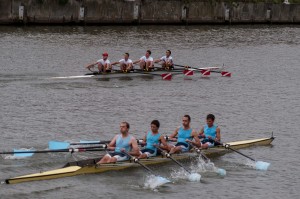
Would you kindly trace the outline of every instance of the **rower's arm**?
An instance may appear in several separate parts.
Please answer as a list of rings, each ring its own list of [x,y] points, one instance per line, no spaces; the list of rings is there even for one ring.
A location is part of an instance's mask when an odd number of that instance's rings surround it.
[[[134,60],[133,64],[139,63],[141,61],[139,60],[135,61]]]
[[[154,60],[154,63],[157,63],[161,61],[160,59],[156,59],[158,60]]]
[[[192,134],[194,141],[191,141],[192,144],[198,147],[201,147],[201,143],[199,137],[198,138],[198,134],[194,129],[192,133]]]
[[[142,143],[139,144],[143,145],[146,145],[147,140],[146,139],[147,133],[146,133],[143,139]]]
[[[200,136],[204,137],[205,136],[204,133],[204,127],[202,127],[199,133],[199,137]]]
[[[132,138],[131,141],[132,150],[129,152],[129,154],[135,156],[139,156],[140,155],[140,151],[137,143],[135,138]]]
[[[217,126],[216,132],[216,136],[215,141],[216,141],[220,142],[221,140],[220,128],[218,127]]]
[[[111,65],[115,65],[121,63],[119,62],[115,62],[111,63]]]
[[[107,149],[110,150],[115,150],[116,141],[117,135],[116,135],[107,146]]]
[[[178,139],[175,138],[177,135],[180,127],[177,127],[173,133],[169,136],[169,140],[175,141]]]
[[[161,142],[163,146],[168,147],[167,141],[166,140],[164,136],[162,134],[160,137],[160,142]]]
[[[89,69],[90,68],[97,64],[97,62],[95,62],[93,63],[89,64],[85,67]]]

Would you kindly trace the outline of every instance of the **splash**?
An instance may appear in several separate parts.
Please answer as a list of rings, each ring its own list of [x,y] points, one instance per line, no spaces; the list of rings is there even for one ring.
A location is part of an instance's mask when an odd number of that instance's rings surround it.
[[[144,187],[150,189],[154,190],[155,189],[158,187],[163,185],[167,183],[170,183],[171,181],[163,177],[159,176],[149,175],[151,176],[147,176],[144,184]]]
[[[201,178],[201,175],[198,173],[193,171],[190,173],[189,173],[183,169],[178,169],[180,170],[174,170],[171,174],[171,176],[172,178],[180,180],[181,179],[185,180],[187,179],[192,182],[200,182]]]
[[[213,162],[209,161],[211,160],[205,160],[207,161],[203,160],[200,156],[198,160],[197,158],[196,164],[193,166],[193,170],[197,171],[198,172],[212,172],[216,173],[221,176],[226,176],[226,170],[225,170],[221,168],[216,167]]]

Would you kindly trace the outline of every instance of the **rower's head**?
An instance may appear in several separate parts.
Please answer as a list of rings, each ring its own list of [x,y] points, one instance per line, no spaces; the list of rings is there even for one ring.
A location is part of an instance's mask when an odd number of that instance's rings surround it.
[[[151,55],[151,51],[149,50],[147,50],[145,55],[147,58]]]
[[[169,50],[166,51],[166,55],[168,58],[171,54],[171,51]]]
[[[212,114],[208,114],[206,118],[206,122],[209,127],[213,126],[215,118],[216,117]]]
[[[183,127],[187,127],[185,128],[189,127],[191,121],[191,117],[188,115],[184,115],[182,119],[182,123]]]
[[[120,132],[124,135],[126,135],[129,131],[130,126],[129,123],[124,121],[125,122],[121,122],[120,125]]]
[[[151,123],[151,131],[154,133],[158,132],[158,130],[160,126],[160,124],[158,120],[153,120]]]
[[[129,57],[129,53],[125,53],[124,55],[124,59],[127,60]]]
[[[105,51],[102,55],[104,60],[106,60],[108,57],[108,53],[106,52]]]

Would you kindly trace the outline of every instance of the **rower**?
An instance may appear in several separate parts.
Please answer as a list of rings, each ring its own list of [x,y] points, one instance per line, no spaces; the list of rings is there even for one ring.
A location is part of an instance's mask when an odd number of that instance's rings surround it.
[[[170,70],[170,69],[174,68],[173,58],[171,56],[171,52],[172,51],[168,50],[166,51],[166,55],[162,57],[161,58],[154,61],[154,63],[157,63],[162,62],[162,68],[166,70]]]
[[[111,141],[108,145],[107,148],[110,150],[114,150],[114,152],[106,154],[97,164],[108,163],[114,163],[118,161],[122,161],[130,159],[123,151],[125,151],[132,155],[136,156],[139,155],[139,150],[136,139],[131,135],[130,136],[129,130],[130,126],[128,122],[121,122],[120,127],[120,134],[116,135]]]
[[[138,157],[139,159],[143,158],[147,158],[152,157],[157,155],[157,149],[155,146],[155,145],[159,146],[160,144],[165,147],[168,147],[168,145],[163,135],[159,133],[158,128],[159,130],[160,124],[158,120],[153,120],[151,123],[151,130],[147,132],[147,133],[144,137],[143,141],[142,141],[141,145],[146,145],[146,147],[140,151],[140,155]]]
[[[200,145],[200,140],[196,131],[191,128],[190,125],[191,119],[189,115],[184,115],[182,119],[182,126],[176,128],[176,129],[173,134],[169,137],[169,140],[176,140],[175,137],[178,136],[177,141],[178,142],[174,145],[172,146],[171,144],[170,154],[182,152],[186,152],[190,150],[191,148],[190,142]],[[196,141],[191,141],[194,139]]]
[[[143,56],[138,60],[132,63],[135,64],[139,63],[140,67],[140,69],[148,71],[154,68],[153,62],[153,58],[149,55],[151,55],[151,51],[149,50],[147,50],[145,56]]]
[[[120,65],[120,70],[124,72],[129,72],[127,71],[133,70],[133,62],[130,58],[129,60],[129,53],[125,53],[124,55],[124,59],[121,59],[120,61],[112,63],[111,65],[121,64]]]
[[[208,114],[206,118],[206,125],[203,127],[201,129],[199,133],[199,138],[205,138],[201,141],[201,148],[206,149],[215,145],[215,141],[218,142],[222,141],[221,140],[220,129],[217,125],[214,124],[215,118],[216,117],[212,114]],[[200,145],[198,145],[199,146],[200,148]]]
[[[108,61],[108,54],[109,53],[105,52],[102,54],[103,58],[101,59],[100,59],[97,61],[86,66],[87,69],[91,71],[90,69],[94,67],[96,64],[98,67],[99,73],[104,72],[111,72],[112,68],[112,64],[111,66],[109,59]]]

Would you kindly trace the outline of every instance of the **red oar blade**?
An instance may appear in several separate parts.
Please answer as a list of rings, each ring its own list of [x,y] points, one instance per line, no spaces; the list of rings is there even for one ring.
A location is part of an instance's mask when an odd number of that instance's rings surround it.
[[[210,71],[208,70],[200,70],[201,74],[202,72],[202,77],[208,77],[210,75]]]
[[[230,72],[222,71],[221,73],[222,77],[231,77],[231,73]]]
[[[161,76],[163,80],[171,80],[172,78],[172,74],[170,73],[164,73],[166,74],[162,74]]]
[[[183,73],[185,76],[192,76],[194,73],[194,71],[192,70],[184,70]]]

